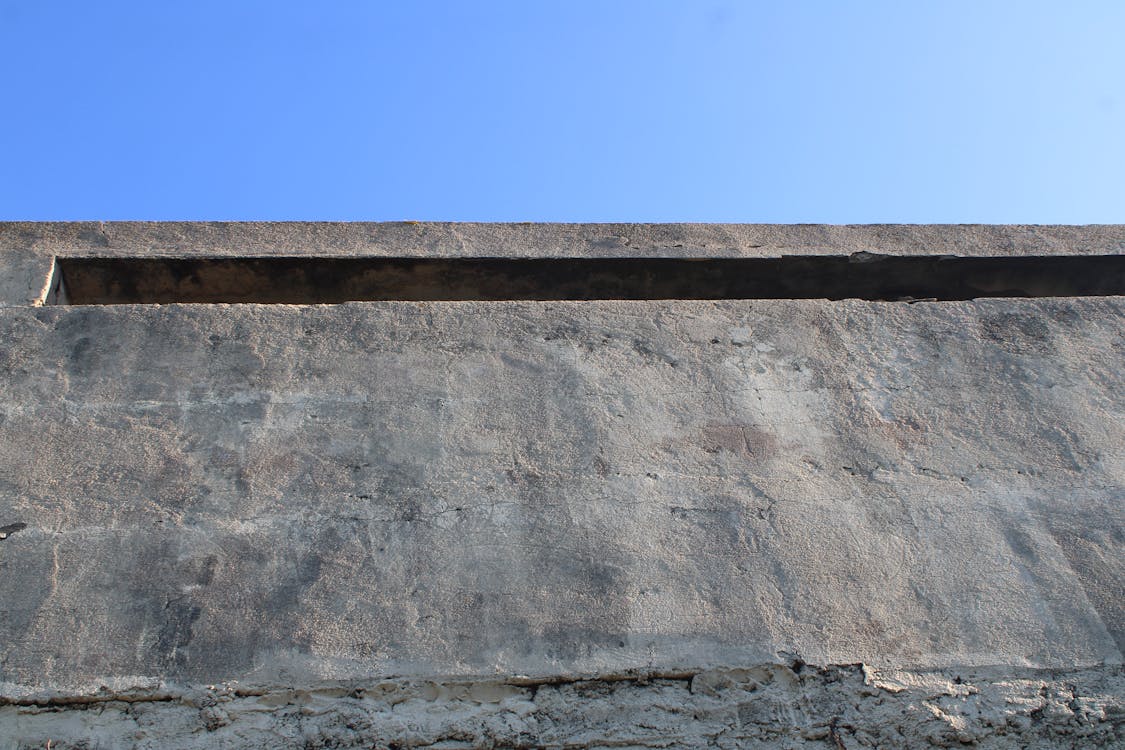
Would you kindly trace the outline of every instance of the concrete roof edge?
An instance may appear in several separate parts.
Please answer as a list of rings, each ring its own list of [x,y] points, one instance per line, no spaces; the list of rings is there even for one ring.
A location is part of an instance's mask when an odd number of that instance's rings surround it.
[[[773,257],[783,255],[833,255],[865,252],[898,255],[961,255],[972,256],[1125,254],[1125,225],[858,224],[560,223],[390,222],[83,222],[0,222],[0,252],[21,254],[128,255],[286,255],[444,257]]]

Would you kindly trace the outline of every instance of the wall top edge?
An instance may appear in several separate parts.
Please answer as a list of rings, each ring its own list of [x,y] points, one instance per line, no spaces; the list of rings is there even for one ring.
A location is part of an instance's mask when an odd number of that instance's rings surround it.
[[[895,255],[950,255],[981,256],[1125,254],[1125,224],[1106,225],[867,224],[863,225],[791,224],[710,224],[381,222],[0,222],[0,254],[125,256],[130,255],[292,255],[446,257],[770,257],[785,255],[829,255],[865,252]]]

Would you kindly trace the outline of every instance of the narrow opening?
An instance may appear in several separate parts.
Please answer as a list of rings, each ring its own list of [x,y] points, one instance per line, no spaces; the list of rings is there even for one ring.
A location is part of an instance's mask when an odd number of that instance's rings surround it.
[[[244,303],[319,304],[359,301],[644,300],[677,299],[681,300],[821,298],[894,301],[963,300],[984,297],[1096,296],[1125,294],[1125,255],[1054,257],[910,257],[859,255],[746,259],[584,258],[536,259],[463,258],[455,259],[281,257],[229,258],[57,258],[59,292],[47,304],[91,305],[96,304]]]

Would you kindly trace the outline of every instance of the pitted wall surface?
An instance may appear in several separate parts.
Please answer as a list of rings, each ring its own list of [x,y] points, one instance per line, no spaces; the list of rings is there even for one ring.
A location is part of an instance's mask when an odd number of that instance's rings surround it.
[[[1050,692],[1075,684],[1064,723],[1086,721],[1098,743],[1119,740],[1125,568],[1125,399],[1122,395],[1125,301],[1118,297],[901,303],[809,300],[425,303],[389,302],[330,305],[210,305],[10,306],[0,310],[0,528],[0,719],[19,742],[37,742],[46,710],[97,701],[103,712],[220,703],[237,694],[347,696],[387,680],[429,681],[433,685],[637,681],[641,692],[605,694],[640,712],[647,678],[682,681],[651,692],[653,706],[704,673],[745,688],[744,670],[805,674],[814,693],[861,668],[921,675],[975,674],[981,695],[1004,696],[1016,674]],[[784,711],[771,720],[801,741],[839,748],[855,738],[826,721],[806,727]],[[907,693],[858,681],[858,689],[899,696],[902,717],[949,693]],[[465,747],[510,741],[465,730]],[[943,703],[942,727],[974,723]],[[1014,720],[1009,740],[1039,726]],[[531,747],[547,736],[530,730],[516,739]],[[35,229],[45,238],[66,235],[63,228]]]

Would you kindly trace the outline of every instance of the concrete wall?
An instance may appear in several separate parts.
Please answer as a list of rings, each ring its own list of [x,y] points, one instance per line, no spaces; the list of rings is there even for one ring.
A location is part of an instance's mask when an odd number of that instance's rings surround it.
[[[846,227],[558,225],[0,224],[0,528],[0,687],[0,736],[14,747],[101,741],[103,746],[520,746],[581,744],[853,747],[865,742],[1097,745],[1122,739],[1125,548],[1125,298],[1105,297],[902,303],[812,300],[188,305],[38,306],[55,255],[282,254],[604,257],[882,253],[992,255],[1121,254],[1125,227]]]

